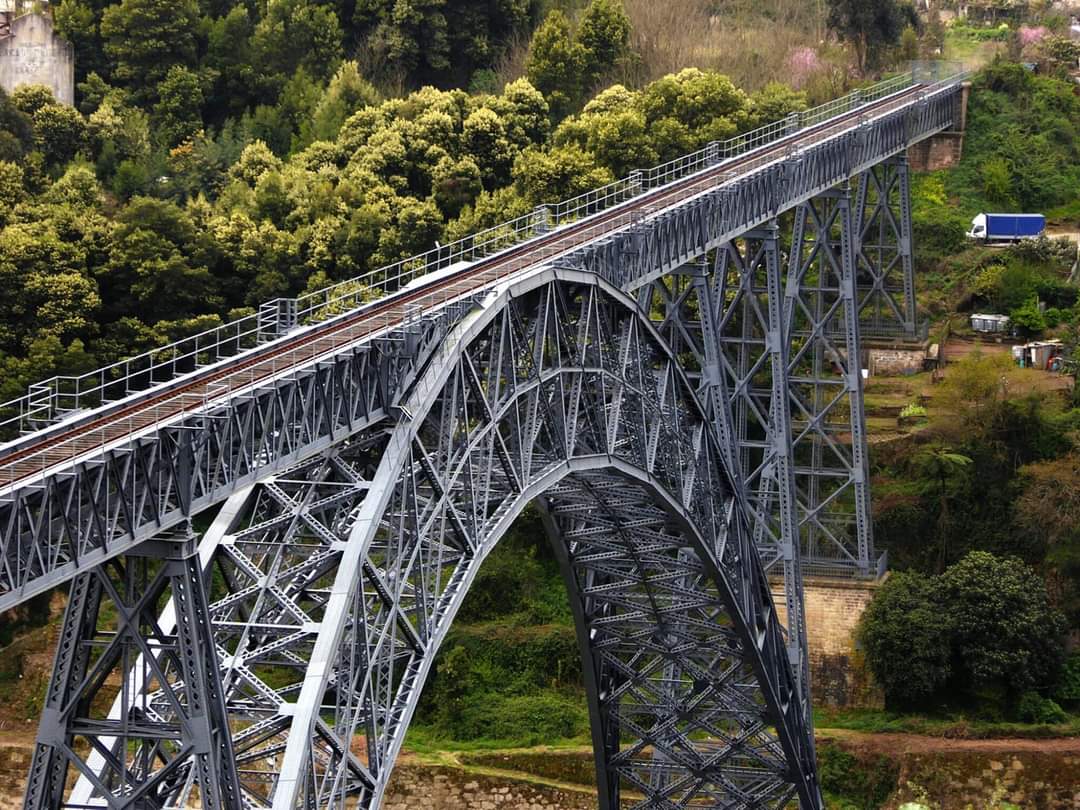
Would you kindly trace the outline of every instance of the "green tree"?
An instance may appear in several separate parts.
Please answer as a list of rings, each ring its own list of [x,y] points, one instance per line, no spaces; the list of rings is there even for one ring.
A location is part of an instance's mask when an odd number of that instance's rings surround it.
[[[58,166],[65,164],[75,156],[85,143],[86,122],[78,111],[65,105],[50,104],[35,111],[33,115],[34,137],[36,146],[40,149],[49,165]]]
[[[547,138],[550,128],[549,116],[550,108],[542,93],[525,78],[520,78],[504,86],[502,95],[492,100],[490,106],[500,117],[506,127],[508,138],[520,149],[541,143]]]
[[[56,100],[51,87],[39,84],[30,84],[17,87],[11,95],[12,102],[17,109],[25,115],[32,117],[39,111],[47,107],[56,105]]]
[[[23,171],[20,166],[11,162],[0,160],[0,227],[6,225],[15,207],[23,198],[25,194]]]
[[[582,17],[577,33],[577,41],[584,50],[584,74],[586,83],[592,85],[609,75],[628,53],[631,25],[621,0],[591,0]]]
[[[654,147],[662,160],[671,159],[715,140],[722,140],[733,135],[749,123],[749,99],[724,75],[687,67],[676,74],[670,74],[652,83],[642,90],[638,102],[640,109],[644,112]]]
[[[894,572],[877,591],[860,619],[857,632],[859,640],[865,650],[867,663],[875,679],[883,687],[888,705],[904,708],[923,708],[948,681],[951,674],[950,637],[951,630],[949,614],[942,609],[939,587],[935,579],[915,572]]]
[[[573,110],[581,98],[588,56],[584,47],[572,37],[570,23],[566,16],[557,8],[550,12],[534,33],[530,45],[526,68],[529,81],[543,93],[548,102],[553,117],[558,120]]]
[[[947,569],[940,577],[942,604],[950,616],[953,675],[969,693],[987,687],[1004,689],[1014,699],[1030,689],[1048,689],[1055,685],[1064,661],[1063,637],[1065,625],[1062,615],[1051,606],[1044,582],[1032,569],[1016,558],[1000,558],[986,552],[974,551]]]
[[[1059,458],[1036,462],[1021,468],[1019,481],[1021,492],[1015,503],[1014,519],[1017,530],[1031,538],[1029,542],[1045,547],[1048,584],[1053,588],[1056,602],[1066,613],[1072,627],[1080,626],[1080,454],[1074,450]],[[1080,667],[1076,672],[1080,687]],[[1080,691],[1074,699],[1080,701]]]
[[[859,71],[863,73],[881,63],[885,50],[897,44],[905,21],[896,0],[828,0],[828,24],[841,40],[849,42],[855,50]]]
[[[122,0],[118,4],[107,7],[103,14],[100,26],[106,52],[112,61],[112,78],[123,86],[130,88],[139,101],[149,101],[157,96],[156,90],[173,65],[194,66],[197,53],[198,7],[194,0]]]
[[[650,167],[657,162],[658,154],[653,144],[644,113],[635,109],[627,109],[597,114],[583,113],[579,119],[567,119],[556,133],[554,140],[557,145],[575,142],[595,156],[597,162],[611,171],[614,176],[622,178],[632,170]]]
[[[480,168],[485,187],[490,190],[506,184],[517,151],[509,139],[505,125],[496,112],[486,107],[481,107],[470,114],[463,123],[463,143],[466,153],[474,159]]]
[[[608,170],[597,166],[589,154],[574,146],[563,146],[549,150],[531,149],[522,153],[515,163],[513,172],[515,189],[531,205],[556,202],[576,196],[613,181],[614,177]]]
[[[1009,207],[1015,205],[1015,198],[1013,190],[1013,172],[1005,158],[999,155],[988,159],[980,164],[979,171],[981,176],[983,194],[991,201]]]
[[[355,61],[344,62],[331,80],[314,111],[309,131],[302,134],[302,139],[307,142],[314,140],[332,140],[336,138],[344,121],[360,108],[378,103],[378,93],[372,85],[360,75],[359,68]]]
[[[795,90],[782,83],[773,81],[768,83],[761,89],[752,94],[749,100],[751,127],[756,127],[782,120],[792,113],[806,109],[807,103],[806,94]]]
[[[448,220],[458,216],[463,208],[473,202],[482,190],[481,172],[476,162],[470,156],[455,160],[448,155],[441,158],[434,168],[432,175],[432,197],[442,213]]]
[[[439,74],[448,72],[451,66],[450,55],[449,25],[445,14],[446,0],[394,0],[391,13],[380,23],[371,36],[370,42],[375,51],[384,58],[398,75],[433,78]]]
[[[900,60],[907,62],[917,59],[919,55],[919,46],[918,35],[915,27],[909,24],[904,27],[899,38],[898,49],[898,56]]]
[[[282,163],[262,140],[257,140],[245,146],[238,160],[229,170],[230,177],[241,180],[253,188],[264,172],[269,171],[280,171]]]
[[[22,157],[23,153],[32,147],[33,130],[29,117],[19,109],[12,98],[0,87],[0,159],[15,161]]]
[[[55,29],[59,35],[72,44],[78,57],[75,66],[76,80],[80,81],[91,74],[107,74],[108,64],[103,48],[99,28],[100,13],[103,3],[83,0],[62,0],[62,2],[49,4]]]
[[[1004,396],[1008,373],[1013,366],[1009,358],[994,354],[986,354],[976,351],[959,362],[950,365],[949,372],[934,402],[939,403],[943,412],[956,418],[965,432],[975,436],[985,435],[990,429],[998,407]]]
[[[122,212],[112,237],[105,263],[97,270],[106,319],[111,320],[136,313],[147,323],[178,319],[210,311],[219,303],[215,281],[206,266],[197,263],[201,251],[194,226],[189,217],[174,203],[138,196]]]
[[[961,478],[974,461],[970,457],[954,451],[947,447],[929,447],[920,452],[915,461],[923,475],[935,483],[938,502],[938,527],[940,543],[940,552],[938,570],[943,570],[948,561],[948,538],[953,528],[949,520],[949,503],[952,495],[951,491],[953,482]]]
[[[343,34],[337,16],[331,8],[306,0],[277,0],[270,4],[265,15],[257,24],[251,40],[252,56],[263,85],[260,89],[268,100],[277,94],[299,67],[303,68],[309,78],[324,81],[335,73],[343,54]]]
[[[1046,329],[1047,325],[1045,314],[1040,308],[1037,295],[1033,295],[1020,306],[1010,311],[1009,316],[1012,324],[1022,330],[1026,337],[1039,334]]]
[[[33,313],[36,337],[54,335],[62,340],[87,335],[96,329],[96,314],[101,302],[95,281],[78,272],[33,273],[25,281],[25,292],[28,305]]]
[[[163,145],[173,146],[192,136],[203,128],[201,111],[204,101],[202,86],[198,75],[193,71],[181,65],[172,65],[158,88],[158,100],[154,107],[155,128]]]
[[[242,114],[257,95],[260,84],[255,65],[251,45],[254,24],[247,8],[242,4],[237,4],[224,16],[212,21],[207,34],[207,52],[203,65],[216,75],[216,83],[208,99],[208,114],[211,120],[219,120],[228,115]]]

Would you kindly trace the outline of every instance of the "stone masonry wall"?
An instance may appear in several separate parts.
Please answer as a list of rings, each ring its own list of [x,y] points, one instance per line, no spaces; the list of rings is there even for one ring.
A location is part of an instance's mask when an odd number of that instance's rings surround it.
[[[1041,810],[1066,810],[1080,808],[1080,754],[1054,751],[1038,752],[1023,750],[986,753],[959,750],[950,752],[910,753],[902,757],[897,792],[885,808],[897,808],[907,801],[926,803],[944,810],[966,810],[970,808],[1002,808],[1008,803],[1017,808],[1037,808]],[[1018,741],[1018,744],[1038,743],[1034,741]],[[1059,741],[1046,744],[1049,750]]]
[[[804,587],[807,636],[813,698],[816,705],[834,707],[881,708],[884,704],[883,694],[872,681],[861,654],[856,648],[854,634],[858,621],[880,583],[875,581],[836,581],[806,577]],[[786,624],[782,582],[774,582],[772,588],[781,621]]]
[[[487,776],[470,773],[454,768],[399,764],[395,767],[383,805],[384,810],[594,810],[598,799],[594,791],[575,791],[509,779],[505,776]]]
[[[960,161],[964,136],[962,132],[943,132],[908,148],[909,164],[914,171],[921,172],[930,172],[952,167]]]
[[[921,345],[918,349],[868,348],[868,368],[871,376],[895,376],[915,374],[923,370],[926,355],[926,351]]]

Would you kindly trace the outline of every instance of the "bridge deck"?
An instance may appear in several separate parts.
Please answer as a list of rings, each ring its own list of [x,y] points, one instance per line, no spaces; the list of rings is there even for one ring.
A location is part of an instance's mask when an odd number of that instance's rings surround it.
[[[479,291],[493,283],[542,264],[559,255],[627,227],[644,218],[746,174],[793,151],[824,141],[866,119],[903,107],[926,88],[923,84],[914,84],[892,96],[778,140],[762,148],[644,194],[618,206],[517,245],[493,257],[419,287],[394,293],[361,309],[354,314],[271,343],[238,356],[225,367],[194,373],[182,386],[166,385],[142,393],[133,402],[108,404],[67,430],[61,425],[42,430],[38,441],[22,439],[0,461],[0,493],[60,466],[71,464],[79,457],[278,375],[402,323],[417,308],[425,312],[459,297]]]

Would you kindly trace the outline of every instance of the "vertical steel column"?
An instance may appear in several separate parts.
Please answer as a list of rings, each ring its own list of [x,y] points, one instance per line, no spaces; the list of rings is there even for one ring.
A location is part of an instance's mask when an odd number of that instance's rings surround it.
[[[856,253],[858,304],[863,337],[916,339],[917,335],[917,304],[915,295],[909,166],[904,152],[867,170],[858,180],[854,218],[857,236]]]
[[[717,249],[712,274],[698,279],[705,361],[703,376],[712,415],[722,437],[731,437],[732,469],[739,475],[751,517],[753,538],[767,570],[783,573],[787,619],[788,655],[799,684],[807,724],[812,722],[805,629],[804,603],[799,550],[788,384],[788,341],[785,334],[778,225],[773,222]]]
[[[242,802],[198,555],[192,537],[142,543],[137,554],[110,561],[73,580],[23,803],[27,809],[64,807],[64,791],[69,773],[85,776],[92,784],[91,804],[116,808],[150,808],[189,805],[191,785],[198,784],[201,806],[210,810],[239,810]],[[140,694],[126,694],[123,712],[113,717],[98,699],[117,675],[123,692],[140,683]],[[167,594],[175,607],[176,631],[166,632],[158,622],[158,607]]]
[[[868,576],[873,552],[866,459],[865,419],[863,407],[858,308],[855,284],[855,245],[849,189],[845,184],[797,207],[785,291],[786,337],[792,346],[788,372],[792,415],[792,441],[799,512],[806,563],[819,573]]]

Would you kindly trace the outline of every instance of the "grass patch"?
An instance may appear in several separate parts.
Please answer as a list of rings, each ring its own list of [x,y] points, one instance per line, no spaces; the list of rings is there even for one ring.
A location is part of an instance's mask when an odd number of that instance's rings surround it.
[[[1072,715],[1067,722],[1054,724],[1037,724],[982,720],[959,713],[940,716],[899,713],[875,710],[842,710],[816,709],[815,714],[815,727],[822,729],[839,729],[870,733],[905,733],[959,739],[999,739],[1010,738],[1041,739],[1080,736],[1080,716]]]
[[[412,752],[423,755],[435,755],[450,752],[484,752],[528,748],[537,745],[534,736],[527,731],[517,736],[494,738],[482,737],[466,740],[455,740],[439,732],[436,728],[426,725],[418,725],[413,723],[406,732],[405,747]],[[565,750],[591,746],[591,738],[587,735],[551,739],[543,741],[545,750]]]

